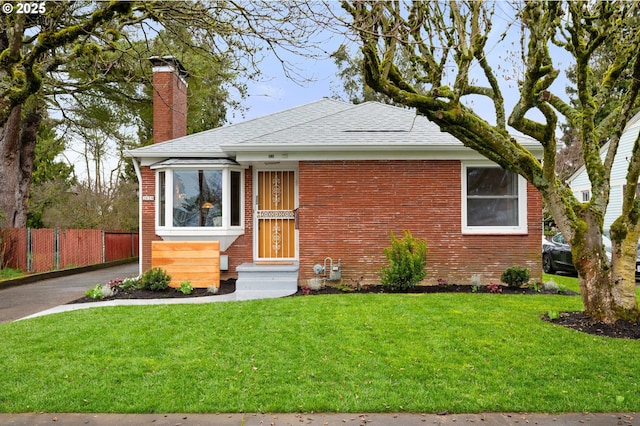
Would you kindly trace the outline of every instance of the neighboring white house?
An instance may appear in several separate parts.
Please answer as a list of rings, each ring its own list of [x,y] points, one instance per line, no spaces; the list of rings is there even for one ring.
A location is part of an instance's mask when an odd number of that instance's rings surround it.
[[[609,204],[604,219],[604,229],[608,230],[617,217],[621,214],[623,193],[626,182],[626,178],[629,160],[635,140],[637,139],[640,131],[640,113],[638,113],[628,123],[621,137],[617,153],[611,171],[611,184]],[[568,181],[568,182],[574,194],[579,201],[585,202],[589,201],[591,194],[591,185],[585,167],[581,166]],[[603,146],[601,153],[602,160],[606,156],[609,145],[608,143]]]

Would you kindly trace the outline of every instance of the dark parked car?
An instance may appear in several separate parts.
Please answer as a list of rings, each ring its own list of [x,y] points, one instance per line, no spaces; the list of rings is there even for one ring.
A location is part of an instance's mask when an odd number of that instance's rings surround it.
[[[561,233],[557,233],[550,241],[543,240],[542,251],[542,259],[543,271],[546,273],[553,273],[559,271],[576,274],[576,270],[573,264],[569,245]],[[603,235],[603,242],[608,259],[611,260],[612,245],[611,240],[605,235]],[[636,280],[640,280],[640,255],[636,262],[636,270],[635,274]]]
[[[576,274],[577,272],[572,261],[570,246],[561,233],[557,233],[550,241],[543,242],[542,264],[544,273],[553,273],[558,271]],[[607,255],[610,259],[611,247],[612,247],[611,242],[608,237],[603,236],[603,241]]]

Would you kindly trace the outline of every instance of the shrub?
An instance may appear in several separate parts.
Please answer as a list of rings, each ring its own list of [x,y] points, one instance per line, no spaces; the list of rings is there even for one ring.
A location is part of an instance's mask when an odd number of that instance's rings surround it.
[[[105,298],[113,296],[117,293],[117,287],[114,287],[109,284],[104,284],[106,285],[102,285],[101,292],[102,294],[102,298]]]
[[[148,270],[144,272],[141,278],[141,288],[148,289],[154,291],[161,291],[167,289],[172,278],[161,268],[157,267]]]
[[[506,269],[502,274],[501,278],[501,282],[505,283],[510,287],[521,287],[525,283],[529,281],[530,277],[530,273],[529,269],[524,267],[518,266],[513,266]]]
[[[406,230],[402,239],[397,238],[393,233],[390,233],[391,243],[391,247],[384,249],[384,253],[389,263],[389,266],[383,266],[380,272],[381,284],[388,287],[392,290],[406,290],[413,287],[425,278],[427,274],[425,270],[428,249],[426,240],[413,238],[410,232]]]
[[[116,291],[120,288],[123,282],[123,279],[121,279],[117,278],[119,279],[114,279],[109,281],[105,286],[109,287],[109,289],[112,289]]]
[[[491,293],[502,293],[502,289],[499,283],[490,283],[490,284],[486,286],[488,292]]]
[[[125,278],[119,286],[121,290],[136,290],[141,288],[141,280],[138,278]]]
[[[180,283],[180,287],[176,290],[186,295],[192,294],[193,288],[191,285],[190,281],[184,281]]]
[[[559,287],[555,282],[551,281],[543,283],[543,289],[548,292],[557,293],[559,288]]]
[[[88,290],[84,293],[85,296],[94,299],[100,299],[103,297],[102,290],[102,285],[100,284],[96,284],[95,286]]]

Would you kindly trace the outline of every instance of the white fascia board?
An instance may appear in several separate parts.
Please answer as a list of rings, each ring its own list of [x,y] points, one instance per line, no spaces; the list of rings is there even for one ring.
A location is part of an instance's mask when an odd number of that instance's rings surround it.
[[[185,152],[177,153],[173,152],[169,153],[155,153],[151,156],[140,156],[134,157],[140,162],[141,166],[150,166],[156,163],[167,160],[171,158],[222,158],[219,152],[214,153],[208,152]],[[230,157],[226,156],[229,158],[234,159]]]
[[[266,155],[275,153],[288,154],[291,158],[301,156],[308,160],[310,155],[340,159],[347,153],[351,156],[355,154],[365,157],[375,157],[392,155],[402,159],[418,158],[432,158],[436,156],[440,159],[484,158],[480,153],[463,145],[444,145],[416,146],[416,144],[399,145],[361,145],[344,144],[340,145],[320,145],[302,144],[296,147],[289,144],[251,145],[236,144],[238,145],[221,145],[220,148],[228,155],[235,156],[238,162],[247,157],[258,156],[262,159]],[[542,149],[531,149],[536,147],[526,147],[539,160],[543,155]]]
[[[161,161],[167,160],[171,156],[164,156],[162,157],[144,157],[139,159],[140,163],[140,165],[144,167],[146,166],[150,166]]]
[[[242,164],[247,163],[251,163],[277,161],[330,161],[353,160],[479,160],[485,158],[480,154],[472,150],[460,151],[454,152],[450,150],[442,151],[427,151],[409,150],[401,151],[397,150],[371,151],[356,150],[348,151],[276,151],[271,150],[262,152],[240,152],[236,153],[236,161]]]

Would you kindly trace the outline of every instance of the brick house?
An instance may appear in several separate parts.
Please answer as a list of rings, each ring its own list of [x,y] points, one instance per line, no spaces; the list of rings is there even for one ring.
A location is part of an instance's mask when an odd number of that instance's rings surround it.
[[[378,271],[385,262],[383,248],[389,246],[389,232],[401,235],[404,229],[428,241],[427,284],[443,278],[452,283],[469,283],[472,276],[479,275],[484,283],[498,280],[504,268],[518,264],[531,268],[532,278],[541,279],[542,204],[540,194],[521,177],[500,168],[411,110],[370,102],[357,105],[325,99],[252,120],[185,136],[186,72],[172,58],[154,58],[154,145],[126,152],[133,158],[141,185],[141,272],[152,266],[151,241],[220,241],[222,277],[238,277],[237,285],[262,286],[283,270],[293,274],[288,286],[304,285],[318,278],[337,278],[330,272],[340,272],[342,280],[359,279],[369,283],[378,282]],[[535,141],[521,137],[523,144],[539,156],[542,150]],[[249,275],[256,273],[259,281],[249,285]],[[323,272],[316,265],[328,266]]]

